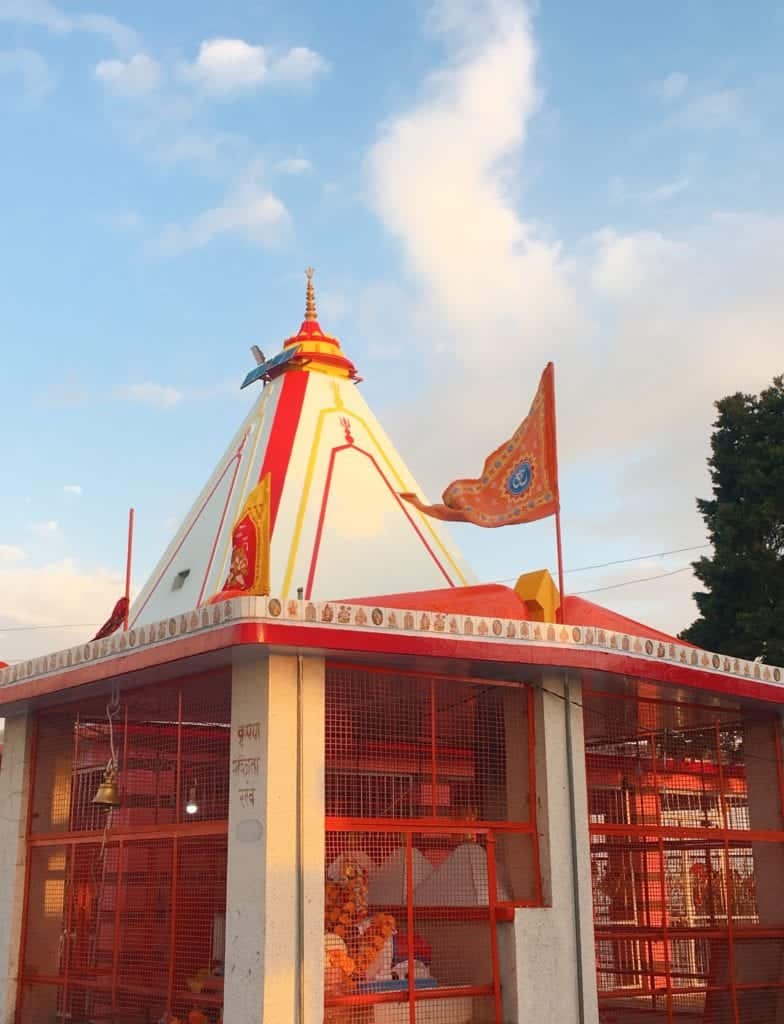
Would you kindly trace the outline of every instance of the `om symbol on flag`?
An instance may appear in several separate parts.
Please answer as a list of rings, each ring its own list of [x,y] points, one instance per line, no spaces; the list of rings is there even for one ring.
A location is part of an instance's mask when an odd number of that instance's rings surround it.
[[[510,493],[514,495],[521,495],[528,489],[532,481],[532,468],[529,461],[525,460],[518,465],[510,476],[507,481],[507,487]]]

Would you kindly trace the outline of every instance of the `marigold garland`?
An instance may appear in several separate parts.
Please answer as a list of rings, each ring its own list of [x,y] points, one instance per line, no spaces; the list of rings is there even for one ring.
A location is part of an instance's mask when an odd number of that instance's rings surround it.
[[[396,932],[396,921],[392,915],[384,913],[375,914],[364,929],[360,927],[368,918],[368,887],[366,870],[352,859],[346,859],[341,868],[341,880],[327,882],[325,896],[325,929],[346,942],[347,951],[338,948],[327,951],[327,959],[330,967],[341,970],[347,982],[363,978],[384,947],[387,941]]]

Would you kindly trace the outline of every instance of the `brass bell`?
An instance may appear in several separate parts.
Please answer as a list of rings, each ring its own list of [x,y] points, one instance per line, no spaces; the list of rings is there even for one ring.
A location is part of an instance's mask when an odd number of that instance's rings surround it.
[[[121,803],[117,778],[117,771],[115,766],[111,761],[104,772],[103,778],[92,801],[94,805],[110,808],[118,807]]]

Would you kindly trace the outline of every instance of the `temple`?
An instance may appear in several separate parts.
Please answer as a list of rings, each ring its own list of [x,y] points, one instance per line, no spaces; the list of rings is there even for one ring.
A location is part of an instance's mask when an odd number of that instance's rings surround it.
[[[243,385],[259,389],[258,398],[130,609],[127,629],[0,670],[0,712],[6,719],[0,781],[0,1024],[538,1024],[548,1020],[584,1024],[784,1024],[784,767],[782,760],[783,669],[701,650],[579,597],[560,594],[547,570],[521,574],[514,587],[477,582],[442,527],[400,498],[402,491],[424,496],[363,398],[355,365],[320,325],[309,271],[304,322],[270,359],[259,353]]]

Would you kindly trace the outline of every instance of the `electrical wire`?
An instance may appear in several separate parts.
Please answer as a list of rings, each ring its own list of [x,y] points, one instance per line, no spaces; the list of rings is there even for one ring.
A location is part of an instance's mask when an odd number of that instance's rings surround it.
[[[54,624],[55,625],[38,625],[11,627],[0,627],[0,633],[39,630],[51,630],[73,628],[85,628],[100,625],[98,622],[90,622],[88,623]]]
[[[610,590],[628,586],[639,583],[652,581],[676,575],[691,570],[691,566],[685,566],[678,569],[656,575],[634,579],[587,590],[574,592],[573,596],[578,596]]]
[[[599,563],[572,568],[564,569],[564,575],[580,572],[605,568],[623,564],[627,564],[648,559],[659,558],[691,551],[700,550],[711,546],[709,542],[685,547],[656,552]],[[503,583],[516,581],[517,577],[508,577],[489,581],[493,583]]]
[[[586,571],[601,569],[648,559],[664,557],[710,547],[709,543],[705,543],[645,554],[636,556],[572,568],[564,570],[565,575]],[[0,633],[40,630],[51,630],[73,628],[86,628],[101,625],[97,622],[21,626],[13,627],[0,627]],[[656,579],[661,577],[653,576],[576,593],[575,595],[595,592],[645,581],[649,579]],[[517,576],[487,581],[491,583],[503,583],[515,581]],[[689,567],[684,567],[675,572],[686,571]],[[662,575],[672,575],[675,573],[667,573]]]

